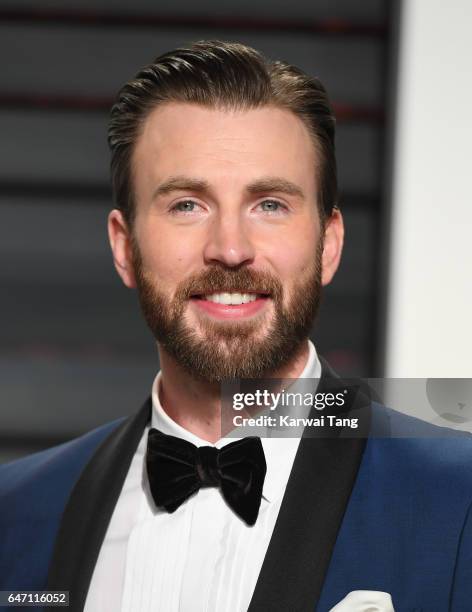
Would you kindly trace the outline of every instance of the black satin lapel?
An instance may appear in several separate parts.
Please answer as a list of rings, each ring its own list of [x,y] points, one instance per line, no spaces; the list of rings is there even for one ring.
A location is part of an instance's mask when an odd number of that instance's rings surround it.
[[[248,612],[312,612],[316,609],[336,539],[361,461],[370,422],[370,404],[366,409],[364,397],[360,401],[364,419],[360,437],[334,437],[330,434],[316,438],[303,435],[296,455],[281,507]],[[322,374],[317,391],[331,388],[341,380],[323,359]]]
[[[47,590],[68,590],[70,598],[70,612],[78,612],[83,610],[87,593],[100,548],[132,459],[151,414],[151,399],[149,398],[136,415],[125,420],[100,446],[84,469],[71,494],[63,515],[56,540],[48,577]]]

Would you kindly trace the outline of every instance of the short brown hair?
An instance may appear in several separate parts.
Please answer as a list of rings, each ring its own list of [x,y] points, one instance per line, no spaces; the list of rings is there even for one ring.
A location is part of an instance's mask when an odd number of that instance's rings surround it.
[[[115,205],[122,211],[127,222],[132,228],[135,211],[131,167],[133,148],[144,122],[152,110],[162,103],[171,101],[193,103],[210,107],[236,109],[247,109],[272,105],[289,110],[302,119],[311,134],[320,158],[318,173],[319,186],[318,197],[321,220],[331,215],[333,207],[337,205],[337,175],[335,153],[335,118],[324,87],[317,78],[308,76],[298,68],[280,61],[269,61],[253,48],[237,43],[217,41],[199,41],[186,48],[180,48],[162,55],[140,70],[135,77],[122,87],[111,110],[108,133],[108,141],[111,151],[111,178]]]

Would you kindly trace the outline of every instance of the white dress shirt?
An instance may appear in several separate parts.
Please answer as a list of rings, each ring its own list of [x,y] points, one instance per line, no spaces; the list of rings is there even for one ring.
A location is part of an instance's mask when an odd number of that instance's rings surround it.
[[[299,442],[299,437],[261,438],[267,465],[260,510],[256,523],[250,527],[230,509],[217,487],[203,488],[189,498],[173,513],[156,509],[150,491],[144,462],[149,428],[154,427],[165,433],[185,439],[198,446],[211,444],[188,431],[168,416],[160,404],[159,395],[160,371],[152,386],[152,422],[146,427],[131,464],[105,536],[93,574],[84,608],[85,612],[217,612],[245,612],[249,606],[279,511]],[[300,378],[320,379],[321,367],[314,345],[309,340],[309,356]],[[236,439],[223,437],[212,446],[220,448]]]

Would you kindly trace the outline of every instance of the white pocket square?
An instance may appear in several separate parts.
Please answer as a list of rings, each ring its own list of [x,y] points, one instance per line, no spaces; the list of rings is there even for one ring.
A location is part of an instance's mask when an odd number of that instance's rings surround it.
[[[394,612],[393,603],[389,593],[377,591],[369,591],[364,590],[360,591],[351,591],[348,595],[328,612]]]

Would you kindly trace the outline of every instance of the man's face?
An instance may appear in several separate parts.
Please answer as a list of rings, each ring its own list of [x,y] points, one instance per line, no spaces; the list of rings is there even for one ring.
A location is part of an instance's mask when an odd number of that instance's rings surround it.
[[[137,286],[142,309],[148,325],[163,349],[197,379],[218,383],[225,378],[257,378],[276,371],[295,355],[308,335],[317,311],[322,283],[331,280],[322,279],[323,243],[317,200],[317,153],[307,129],[299,118],[288,111],[271,107],[242,111],[217,110],[191,104],[168,103],[153,111],[146,121],[133,153],[133,177],[136,213],[131,250],[131,272],[122,276],[128,286]]]

